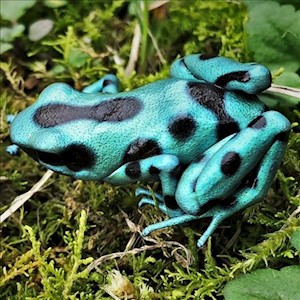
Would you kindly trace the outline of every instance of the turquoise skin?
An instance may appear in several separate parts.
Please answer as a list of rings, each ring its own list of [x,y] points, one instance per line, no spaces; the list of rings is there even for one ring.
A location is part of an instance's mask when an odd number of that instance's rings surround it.
[[[265,196],[277,171],[284,153],[290,129],[290,123],[280,112],[270,111],[255,95],[268,88],[272,82],[269,70],[263,66],[254,63],[244,64],[225,58],[197,54],[187,56],[172,63],[170,78],[151,83],[132,91],[118,93],[118,79],[113,75],[108,75],[80,92],[63,83],[52,84],[43,91],[35,103],[23,111],[13,120],[11,128],[11,140],[41,164],[56,172],[86,180],[95,180],[118,185],[141,181],[161,181],[162,193],[156,195],[157,202],[153,201],[151,193],[147,189],[137,188],[136,195],[142,197],[139,206],[146,204],[156,205],[170,217],[166,220],[146,227],[143,232],[145,236],[155,230],[210,216],[212,221],[197,243],[198,247],[202,247],[213,232],[222,221],[236,212],[255,203]]]

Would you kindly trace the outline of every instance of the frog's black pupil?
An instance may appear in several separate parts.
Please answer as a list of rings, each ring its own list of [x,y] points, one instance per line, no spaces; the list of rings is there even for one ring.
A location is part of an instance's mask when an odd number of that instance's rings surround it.
[[[25,147],[21,147],[26,153],[34,159],[53,166],[65,166],[71,170],[77,172],[81,170],[90,168],[94,165],[95,161],[95,156],[91,149],[87,147],[82,145],[78,145],[74,144],[69,146],[64,150],[58,153],[53,153],[35,150],[30,148]]]

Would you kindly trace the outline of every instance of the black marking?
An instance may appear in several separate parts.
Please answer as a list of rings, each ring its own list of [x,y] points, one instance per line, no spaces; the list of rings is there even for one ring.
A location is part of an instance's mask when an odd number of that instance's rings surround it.
[[[70,122],[76,120],[87,119],[99,122],[120,122],[132,118],[137,115],[142,108],[142,105],[138,99],[131,97],[125,98],[117,98],[102,102],[98,105],[86,106],[77,106],[62,104],[51,104],[38,108],[33,117],[35,123],[44,128],[52,127]]]
[[[216,206],[220,206],[220,208],[225,210],[228,209],[232,208],[236,203],[237,201],[237,199],[231,196],[232,197],[230,197],[223,199],[212,199],[208,201],[202,206],[199,209],[199,210],[196,215],[203,214],[210,210],[211,209],[215,208]]]
[[[177,165],[170,173],[170,176],[174,179],[179,180],[179,179],[181,176],[183,172],[183,168],[181,164]]]
[[[199,80],[203,80],[203,78],[202,78],[196,74],[193,73],[186,64],[184,59],[183,57],[180,61],[181,64],[186,68],[187,72],[191,74],[195,79]]]
[[[260,166],[260,163],[258,163],[255,167],[255,168],[250,171],[244,178],[239,188],[247,187],[248,188],[256,188],[258,183],[258,174]]]
[[[187,85],[191,97],[201,105],[215,113],[218,118],[219,122],[217,128],[218,140],[220,140],[227,136],[231,134],[239,131],[239,127],[236,121],[229,115],[225,109],[224,98],[225,92],[223,89],[211,84],[207,83],[203,83],[189,82]]]
[[[103,82],[103,88],[109,85],[113,84],[114,85],[115,84],[112,80],[108,79],[105,79]]]
[[[200,207],[198,212],[196,213],[195,214],[195,215],[199,215],[200,213],[203,214],[207,212],[209,210],[222,203],[222,200],[218,199],[212,199],[208,201],[205,204]]]
[[[34,149],[22,146],[19,146],[23,151],[36,161],[38,162],[38,158],[37,153]]]
[[[261,115],[257,117],[249,123],[247,127],[256,129],[260,129],[266,126],[267,122],[265,117]]]
[[[239,126],[237,122],[233,121],[234,122],[222,123],[218,123],[217,127],[217,131],[218,139],[221,140],[230,135],[234,133],[238,133],[240,130]]]
[[[202,153],[200,154],[198,154],[194,160],[193,161],[193,162],[198,163],[202,161],[204,159],[205,155]]]
[[[148,139],[139,139],[130,144],[125,153],[123,159],[123,164],[124,164],[131,161],[144,159],[150,157],[158,155],[162,153],[162,151],[160,147],[156,141]]]
[[[192,117],[184,115],[186,116],[178,116],[169,124],[168,129],[174,138],[180,141],[184,141],[190,137],[191,136],[192,136],[196,129],[196,124],[195,120]]]
[[[234,197],[230,197],[226,198],[222,200],[221,199],[220,206],[223,210],[227,210],[231,208],[237,203],[237,199]]]
[[[139,162],[130,162],[126,167],[125,172],[128,177],[135,180],[140,178],[141,174],[141,171]]]
[[[218,57],[219,56],[208,54],[200,54],[199,57],[201,60],[207,60]]]
[[[27,154],[37,161],[54,166],[65,166],[71,170],[77,172],[83,169],[88,169],[92,167],[95,163],[96,159],[94,154],[92,150],[85,146],[80,144],[72,144],[62,151],[57,153],[53,153],[41,151],[36,150],[24,147],[21,147]]]
[[[241,159],[240,155],[236,152],[232,151],[228,152],[227,152],[222,159],[221,164],[221,170],[223,174],[227,176],[231,176],[234,175],[239,168],[241,163]]]
[[[188,70],[189,70],[185,62],[184,58],[181,58],[180,60],[180,64],[181,64]]]
[[[167,195],[165,195],[164,198],[165,203],[168,208],[173,209],[177,209],[179,207],[176,201],[175,196]]]
[[[149,169],[150,176],[151,175],[156,176],[160,174],[161,170],[160,170],[157,168],[153,166],[152,165]]]
[[[196,192],[196,188],[198,180],[198,178],[196,179],[192,182],[192,192]]]
[[[285,131],[287,132],[282,132],[278,133],[275,137],[275,141],[279,141],[287,143],[286,142],[288,141],[289,135],[289,131]]]
[[[270,108],[265,104],[263,104],[263,111],[261,112],[266,112],[270,110]]]
[[[233,72],[225,74],[221,76],[216,80],[215,84],[221,87],[226,87],[227,84],[231,81],[237,81],[243,83],[249,82],[251,78],[249,72],[247,71],[235,71],[237,72]]]

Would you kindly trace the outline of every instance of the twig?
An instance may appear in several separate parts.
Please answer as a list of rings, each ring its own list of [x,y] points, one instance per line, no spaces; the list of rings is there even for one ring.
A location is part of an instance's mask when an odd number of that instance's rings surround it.
[[[285,86],[281,86],[272,84],[272,86],[268,89],[265,91],[267,92],[273,93],[277,93],[286,95],[294,97],[300,99],[300,89],[296,88],[289,87]]]
[[[293,218],[299,214],[300,214],[300,206],[298,206],[291,214],[288,218],[287,221],[289,221]],[[288,225],[286,223],[279,229],[281,230],[285,229]]]
[[[149,11],[159,8],[161,6],[162,6],[168,3],[169,2],[171,1],[169,0],[159,0],[151,2],[148,6],[148,10],[151,10]]]
[[[158,57],[160,60],[162,64],[166,63],[166,59],[163,56],[163,55],[160,50],[157,42],[155,38],[149,28],[148,30],[148,34],[150,37],[152,41],[154,47],[157,53]]]
[[[127,214],[120,208],[119,209],[124,217],[127,224],[132,233],[132,234],[126,246],[124,251],[126,252],[130,250],[133,246],[137,240],[137,239],[139,236],[140,229],[142,226],[144,222],[144,218],[142,214],[137,225],[132,222],[129,218]]]
[[[0,217],[0,224],[6,220],[9,217],[17,210],[28,200],[37,192],[41,190],[42,187],[51,176],[54,172],[50,170],[48,170],[43,176],[30,190],[25,193],[18,196],[12,201],[11,205]]]
[[[135,248],[131,250],[127,251],[117,252],[109,254],[102,256],[94,261],[88,266],[86,270],[89,272],[107,260],[113,260],[111,259],[121,258],[129,254],[135,254],[149,250],[159,249],[166,248],[172,248],[176,247],[184,250],[188,255],[188,265],[191,265],[192,261],[192,255],[188,252],[190,251],[178,242],[174,241],[167,241],[157,242],[153,239],[149,239],[149,240],[153,241],[154,240],[155,242],[155,244],[151,245],[145,245],[139,248]],[[147,240],[149,238],[143,238]]]
[[[132,42],[130,55],[129,60],[125,69],[125,72],[126,76],[130,76],[134,69],[139,55],[139,49],[141,41],[142,35],[140,26],[137,22],[134,29],[134,33]],[[162,0],[158,1],[155,1],[150,4],[149,3],[148,10],[150,11],[158,8],[163,5],[167,4],[170,0]],[[156,49],[158,56],[163,64],[165,60],[159,49],[156,41],[150,31],[148,30],[149,35],[152,40],[155,49]]]
[[[130,76],[131,74],[135,68],[136,63],[138,59],[139,51],[139,47],[141,40],[142,34],[141,36],[141,31],[140,27],[138,23],[136,23],[134,30],[134,34],[131,47],[130,57],[127,65],[125,71],[126,76]]]
[[[148,237],[144,237],[144,240],[148,241],[153,243],[153,245],[145,245],[139,248],[135,248],[130,250],[126,250],[131,247],[132,243],[136,236],[132,236],[126,247],[124,251],[117,252],[109,254],[102,256],[91,263],[86,269],[89,272],[95,268],[96,268],[105,261],[123,257],[129,254],[136,254],[145,251],[149,250],[169,248],[174,248],[171,254],[178,258],[180,256],[175,252],[179,249],[183,250],[186,253],[185,266],[188,267],[193,263],[193,257],[191,253],[188,249],[178,242],[174,241],[165,241],[159,242],[152,238]],[[134,232],[141,234],[140,226],[135,225],[132,221],[129,220],[127,214],[122,211],[123,214],[126,220],[127,224],[133,233]]]

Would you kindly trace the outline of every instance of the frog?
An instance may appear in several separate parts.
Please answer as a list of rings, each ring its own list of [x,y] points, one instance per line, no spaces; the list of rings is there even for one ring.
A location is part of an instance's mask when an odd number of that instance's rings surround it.
[[[11,125],[10,136],[12,141],[40,164],[58,173],[84,180],[93,180],[117,185],[130,184],[138,182],[160,182],[162,192],[154,192],[140,186],[134,192],[140,199],[138,206],[148,205],[157,207],[168,216],[165,220],[149,225],[142,231],[142,235],[146,236],[157,230],[205,218],[211,219],[207,228],[200,236],[196,244],[201,249],[223,220],[263,199],[270,188],[283,157],[291,127],[289,120],[282,114],[275,110],[271,110],[256,96],[271,86],[271,75],[268,68],[255,62],[243,63],[224,57],[205,54],[192,54],[177,59],[171,64],[169,77],[144,85],[133,90],[120,92],[118,78],[110,73],[81,91],[76,90],[66,83],[54,83],[45,88],[35,102],[16,116]]]

